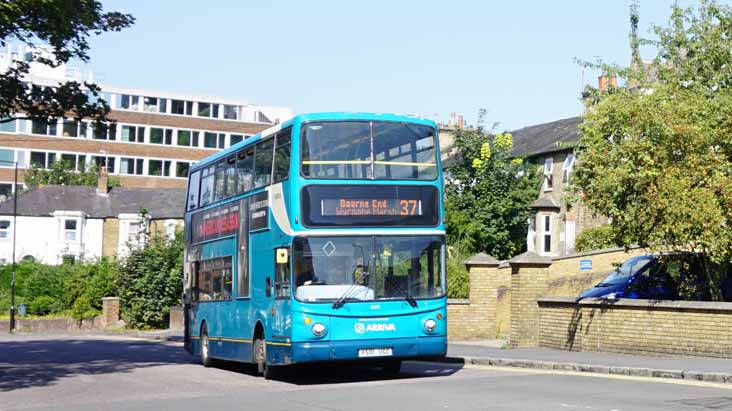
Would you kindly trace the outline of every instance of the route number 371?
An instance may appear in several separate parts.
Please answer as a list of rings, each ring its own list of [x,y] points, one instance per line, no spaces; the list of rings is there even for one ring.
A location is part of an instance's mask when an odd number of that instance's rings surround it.
[[[400,215],[416,215],[417,209],[417,200],[400,200],[399,203],[401,208],[400,213]]]

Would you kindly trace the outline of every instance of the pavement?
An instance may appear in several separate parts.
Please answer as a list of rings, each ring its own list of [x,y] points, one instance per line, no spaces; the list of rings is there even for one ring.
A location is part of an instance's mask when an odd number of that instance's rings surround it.
[[[506,340],[485,340],[481,341],[471,341],[449,342],[447,361],[470,364],[542,369],[548,369],[622,375],[704,381],[732,384],[732,352],[727,360],[722,358],[667,356],[647,356],[607,353],[603,352],[574,352],[544,348],[507,348]]]
[[[379,368],[339,364],[306,365],[294,368],[279,380],[266,380],[256,375],[252,367],[239,364],[219,362],[215,367],[205,368],[183,350],[180,343],[120,335],[0,335],[0,411],[21,410],[167,410],[184,411],[248,409],[267,410],[394,410],[402,411],[511,409],[529,410],[680,410],[723,409],[732,407],[732,385],[705,382],[590,373],[449,363],[406,362],[398,375],[385,375]],[[492,349],[486,344],[473,343],[473,347]]]

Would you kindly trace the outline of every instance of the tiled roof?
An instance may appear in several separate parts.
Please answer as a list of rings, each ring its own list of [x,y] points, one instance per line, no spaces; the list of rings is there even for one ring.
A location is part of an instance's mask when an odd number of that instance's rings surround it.
[[[548,197],[540,197],[531,204],[529,208],[540,209],[560,209],[560,205],[558,204],[552,199]]]
[[[565,150],[578,142],[580,137],[577,128],[582,121],[580,116],[539,124],[526,127],[509,132],[513,135],[513,145],[512,156],[517,157],[529,157],[547,153]]]
[[[113,188],[105,195],[98,194],[96,187],[80,186],[68,186],[50,185],[31,189],[18,195],[17,211],[19,216],[48,216],[57,211],[81,211],[91,218],[100,218],[115,217],[123,213],[138,213],[142,207],[146,209],[152,219],[183,219],[185,203],[185,189],[139,188]],[[13,213],[13,202],[11,198],[0,204],[0,214],[9,215]]]

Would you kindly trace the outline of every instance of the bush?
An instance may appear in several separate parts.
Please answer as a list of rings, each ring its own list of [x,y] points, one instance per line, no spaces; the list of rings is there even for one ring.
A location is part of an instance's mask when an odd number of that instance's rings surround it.
[[[115,284],[117,273],[117,267],[114,261],[102,260],[98,262],[81,264],[65,264],[57,266],[47,265],[29,261],[23,261],[18,263],[16,271],[16,304],[27,303],[31,314],[43,315],[56,313],[72,309],[76,300],[83,296],[91,308],[99,310],[101,306],[101,298],[116,294]],[[12,270],[12,265],[0,266],[0,310],[4,313],[9,311],[10,303],[10,281]]]
[[[46,315],[51,313],[60,311],[59,306],[57,300],[49,296],[43,295],[45,296],[39,296],[32,300],[28,307],[29,314],[40,315]]]
[[[447,294],[448,298],[465,299],[469,298],[470,283],[468,272],[464,264],[466,257],[462,255],[457,254],[448,258],[446,263],[447,267]]]
[[[81,322],[83,319],[92,318],[100,314],[100,311],[92,307],[91,300],[86,296],[81,296],[75,300],[72,307],[71,312],[73,318]]]
[[[576,250],[579,252],[587,252],[595,250],[617,247],[621,246],[618,240],[617,234],[611,226],[607,225],[582,231],[577,237],[576,242]]]
[[[128,257],[120,265],[117,285],[121,302],[122,315],[129,326],[140,328],[158,328],[167,327],[170,306],[180,304],[183,284],[182,278],[183,242],[179,232],[175,239],[170,241],[163,237],[153,237],[147,247],[143,249],[137,248],[133,249]]]

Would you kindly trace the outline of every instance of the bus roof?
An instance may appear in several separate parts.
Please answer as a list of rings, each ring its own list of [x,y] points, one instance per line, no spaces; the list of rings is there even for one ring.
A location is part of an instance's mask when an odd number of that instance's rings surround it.
[[[381,113],[351,112],[320,112],[316,113],[300,114],[287,121],[264,130],[222,151],[207,157],[194,164],[191,168],[191,172],[201,168],[228,156],[239,149],[273,134],[281,129],[286,128],[295,124],[307,121],[344,120],[367,120],[382,121],[405,122],[414,123],[437,128],[436,124],[433,120],[424,119],[409,115]]]

